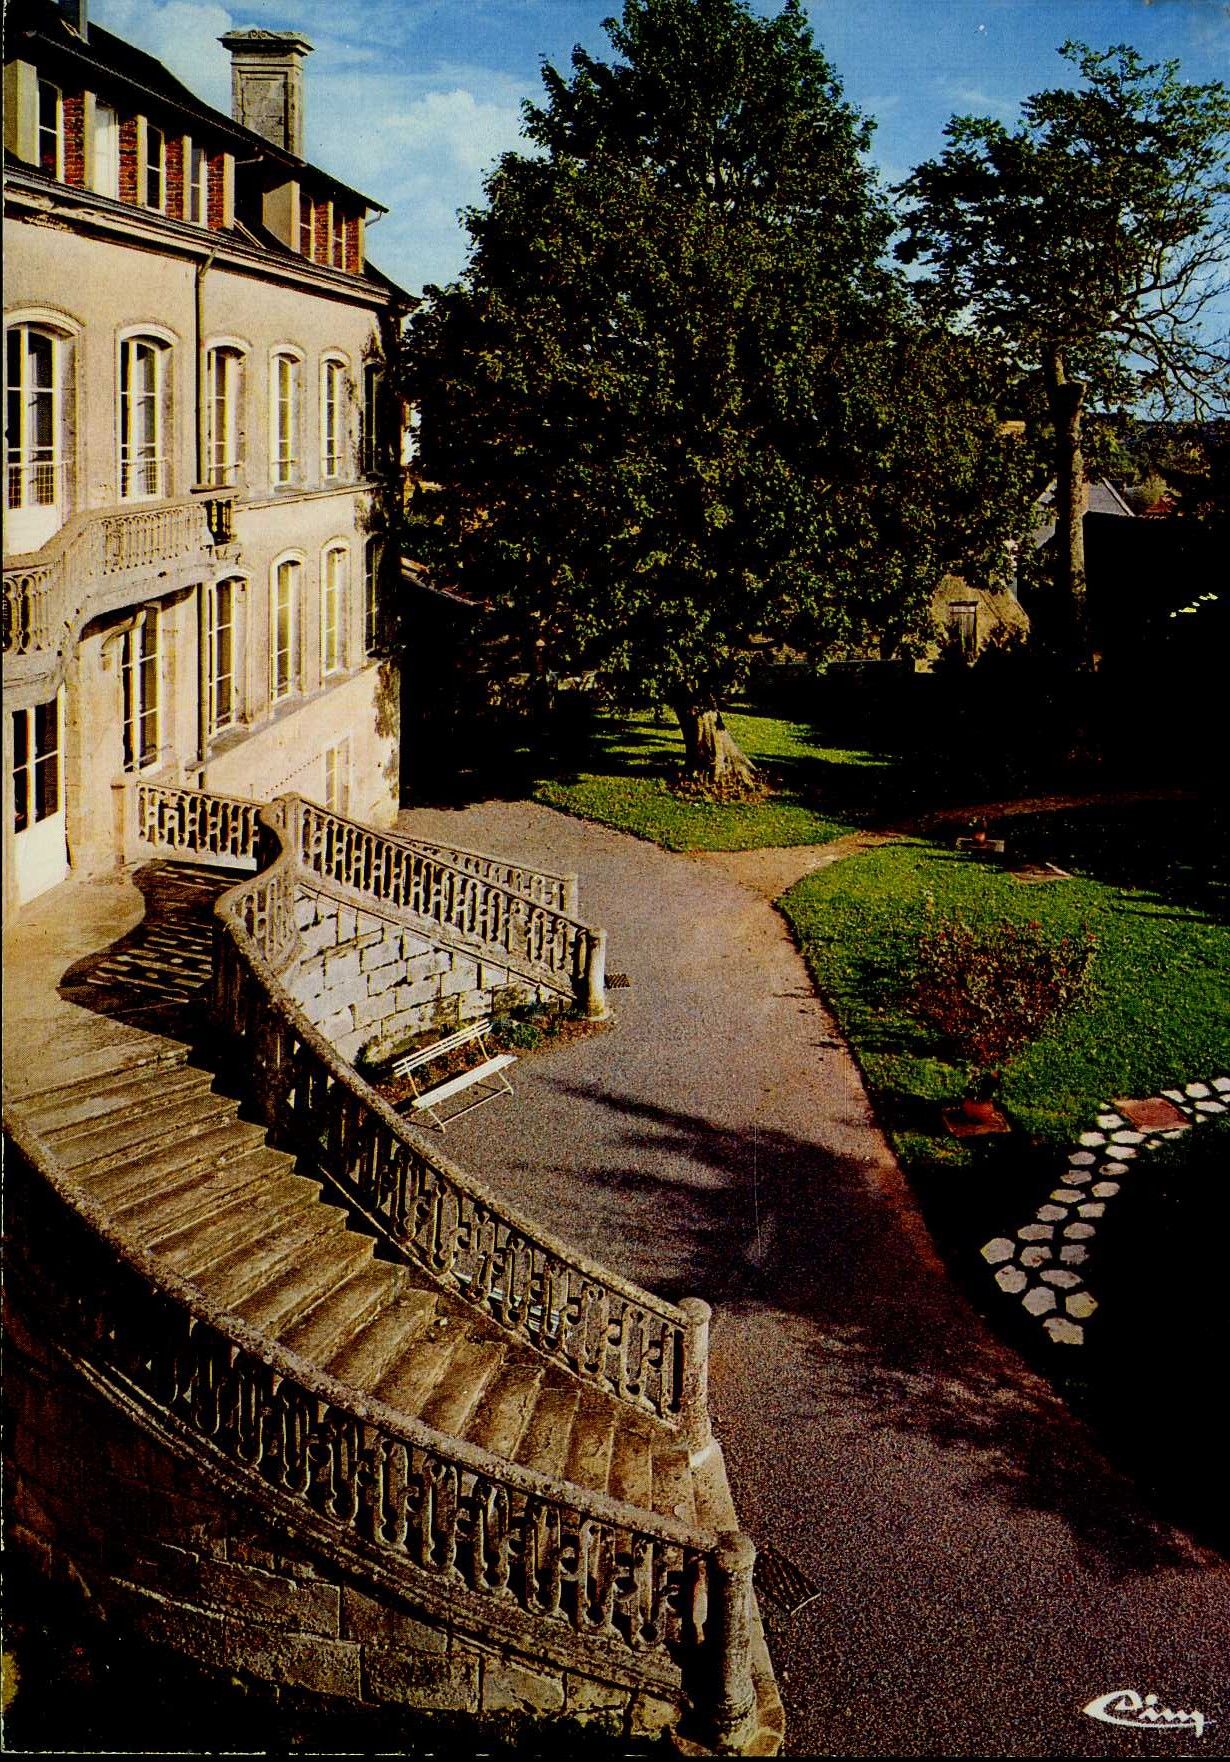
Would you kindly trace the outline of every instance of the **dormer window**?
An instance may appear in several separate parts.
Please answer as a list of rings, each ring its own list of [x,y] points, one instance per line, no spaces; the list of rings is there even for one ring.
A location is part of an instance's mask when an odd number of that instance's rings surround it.
[[[193,143],[191,147],[188,175],[186,218],[193,224],[207,227],[209,214],[209,160],[205,149]]]
[[[64,176],[64,135],[63,98],[60,88],[45,80],[39,80],[38,85],[38,147],[40,168],[51,177],[62,181]]]
[[[160,212],[166,212],[166,142],[163,130],[147,122],[146,129],[146,152],[144,197],[146,206]]]
[[[330,204],[330,241],[329,260],[332,267],[345,269],[345,241],[344,222],[334,205]]]

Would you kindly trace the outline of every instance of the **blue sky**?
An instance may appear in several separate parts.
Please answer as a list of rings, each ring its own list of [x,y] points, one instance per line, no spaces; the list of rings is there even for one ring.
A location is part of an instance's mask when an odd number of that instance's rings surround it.
[[[232,0],[90,0],[92,17],[160,58],[204,98],[230,111],[229,59],[215,39],[225,30],[244,27],[295,28],[316,46],[307,64],[307,156],[390,207],[369,237],[370,256],[411,292],[459,273],[467,245],[457,210],[482,199],[482,176],[500,152],[518,143],[521,100],[540,94],[540,60],[564,66],[575,42],[599,54],[608,46],[601,19],[620,8],[621,0]],[[890,182],[942,148],[941,130],[952,113],[993,114],[1011,123],[1022,96],[1067,79],[1071,69],[1055,52],[1069,36],[1100,48],[1128,41],[1150,60],[1177,59],[1187,80],[1230,80],[1230,0],[809,0],[814,31],[854,104],[878,121],[873,157]],[[754,0],[756,11],[774,13],[776,0]]]

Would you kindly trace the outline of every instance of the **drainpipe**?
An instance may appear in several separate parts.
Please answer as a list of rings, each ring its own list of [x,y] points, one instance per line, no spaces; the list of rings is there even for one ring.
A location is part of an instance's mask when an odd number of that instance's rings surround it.
[[[198,487],[205,483],[207,446],[204,338],[204,285],[206,276],[217,254],[216,246],[196,267],[194,308],[195,340],[195,482]],[[208,756],[208,675],[207,596],[206,583],[201,583],[197,596],[198,725],[197,735],[199,776],[197,786],[204,787],[204,770]]]
[[[205,483],[207,440],[206,430],[204,336],[204,280],[217,254],[216,246],[197,267],[195,273],[196,439],[195,464],[195,482],[198,487]]]

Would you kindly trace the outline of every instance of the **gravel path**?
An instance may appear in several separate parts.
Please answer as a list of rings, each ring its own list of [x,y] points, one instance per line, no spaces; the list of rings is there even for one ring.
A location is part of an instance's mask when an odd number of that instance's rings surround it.
[[[873,1120],[857,1073],[771,904],[770,853],[734,853],[721,861],[683,857],[530,804],[489,803],[462,811],[416,809],[401,817],[405,830],[581,873],[581,915],[610,929],[609,972],[629,975],[630,988],[611,991],[612,1027],[514,1068],[515,1099],[477,1111],[448,1132],[448,1150],[543,1221],[621,1271],[670,1296],[701,1295],[715,1304],[711,1398],[742,1523],[759,1544],[784,1555],[818,1596],[791,1618],[762,1596],[786,1708],[789,1753],[880,1756],[1221,1754],[1230,1722],[1230,1567],[1153,1517],[1048,1387],[991,1336],[940,1266],[902,1177]],[[1093,1697],[1129,1687],[1217,1722],[1203,1739],[1096,1724],[1080,1711]],[[1193,1448],[1217,1448],[1209,1415],[1168,1413],[1164,1390],[1141,1390],[1141,1425],[1184,1425]]]

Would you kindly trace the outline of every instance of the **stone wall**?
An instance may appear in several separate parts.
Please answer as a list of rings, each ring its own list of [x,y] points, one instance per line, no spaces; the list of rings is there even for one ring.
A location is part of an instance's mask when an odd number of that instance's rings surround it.
[[[326,1557],[288,1538],[138,1426],[41,1346],[15,1317],[5,1362],[11,1448],[6,1468],[6,1542],[27,1554],[45,1578],[77,1584],[101,1616],[121,1630],[186,1656],[228,1679],[276,1687],[282,1694],[320,1696],[339,1706],[450,1712],[500,1720],[576,1719],[624,1736],[652,1737],[674,1723],[679,1710],[667,1701],[518,1654],[495,1639],[485,1643],[369,1583],[360,1584]]]
[[[508,970],[432,941],[389,920],[343,904],[322,894],[301,889],[296,906],[302,953],[298,965],[283,979],[288,991],[322,1033],[352,1062],[363,1052],[378,1059],[415,1034],[434,1028],[443,1035],[470,1021],[539,997],[537,989]]]

